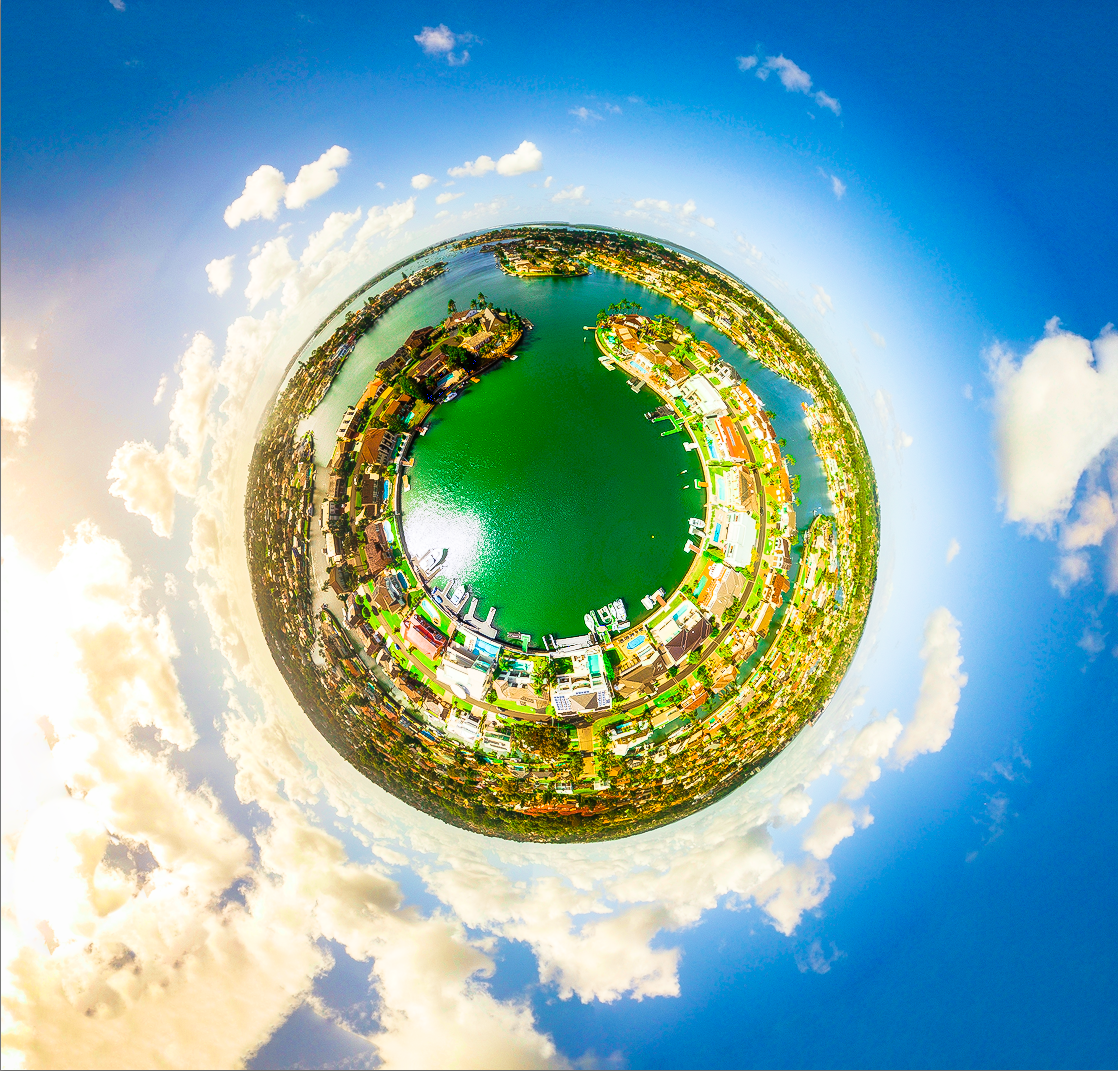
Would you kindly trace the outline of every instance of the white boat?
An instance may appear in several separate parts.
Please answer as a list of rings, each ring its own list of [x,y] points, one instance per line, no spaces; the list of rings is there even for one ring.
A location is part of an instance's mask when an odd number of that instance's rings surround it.
[[[452,400],[457,397],[458,393],[457,391],[453,391],[447,396],[445,400],[448,401]]]
[[[596,627],[596,625],[592,614],[586,613],[584,616],[584,623],[586,624],[587,628],[593,631]]]

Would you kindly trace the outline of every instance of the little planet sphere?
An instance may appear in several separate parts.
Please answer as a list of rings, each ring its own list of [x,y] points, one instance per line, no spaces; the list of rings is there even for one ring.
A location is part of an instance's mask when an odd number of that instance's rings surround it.
[[[339,305],[296,353],[255,445],[246,500],[246,545],[257,613],[276,664],[319,733],[362,774],[409,805],[458,827],[516,841],[575,842],[617,839],[661,826],[707,807],[747,781],[820,714],[847,671],[864,628],[876,578],[880,520],[875,477],[864,439],[842,390],[814,349],[773,306],[729,273],[685,249],[632,233],[553,225],[500,228],[431,246],[377,275]]]

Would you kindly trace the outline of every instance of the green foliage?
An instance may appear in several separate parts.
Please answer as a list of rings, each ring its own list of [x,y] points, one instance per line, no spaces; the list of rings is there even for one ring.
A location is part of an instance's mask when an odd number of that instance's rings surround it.
[[[547,761],[555,761],[567,752],[570,742],[570,731],[566,727],[541,725],[532,723],[516,723],[512,733],[513,739],[519,750]]]

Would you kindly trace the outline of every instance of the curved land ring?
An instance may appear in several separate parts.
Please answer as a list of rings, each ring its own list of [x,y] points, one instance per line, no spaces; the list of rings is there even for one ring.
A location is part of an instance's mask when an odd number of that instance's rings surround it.
[[[814,404],[804,407],[836,509],[797,531],[788,476],[770,424],[755,394],[718,376],[714,349],[658,364],[649,345],[617,346],[623,329],[648,338],[649,324],[615,315],[595,332],[600,349],[657,392],[677,431],[686,428],[699,455],[708,489],[703,532],[692,567],[675,592],[644,621],[601,644],[618,658],[596,700],[543,676],[518,704],[476,690],[482,659],[461,618],[445,614],[403,543],[399,504],[407,446],[391,462],[393,530],[385,542],[372,526],[355,531],[356,478],[346,459],[354,443],[340,428],[329,493],[344,521],[329,537],[352,552],[331,573],[343,625],[315,589],[310,518],[316,481],[310,441],[297,439],[297,422],[326,393],[359,330],[373,328],[380,308],[403,296],[400,283],[348,318],[281,391],[254,454],[246,512],[246,536],[258,612],[275,659],[310,717],[338,750],[372,779],[423,811],[464,827],[513,839],[575,841],[625,836],[684,816],[729,792],[767,762],[821,710],[848,666],[864,624],[876,571],[878,517],[873,473],[860,434],[840,389],[812,349],[770,305],[723,272],[683,252],[631,235],[557,228],[515,228],[467,238],[455,248],[544,241],[566,266],[576,259],[655,289],[709,320],[752,356],[810,392]],[[741,497],[754,496],[756,534],[747,565],[712,540],[711,464],[740,478]],[[707,384],[702,393],[740,434],[735,457],[723,456],[696,394],[681,395],[679,372]],[[400,349],[387,388],[362,419],[374,424],[425,357]],[[502,647],[480,683],[487,687],[520,656],[539,669],[570,661],[563,652],[520,651]],[[346,563],[369,565],[376,555],[380,574],[354,586]],[[806,548],[792,588],[788,545],[802,536]],[[709,598],[715,576],[733,579],[733,600]],[[404,281],[412,290],[445,267],[440,263]],[[638,635],[648,666],[625,659]],[[442,396],[416,404],[417,428]],[[687,625],[684,641],[672,637],[670,617]],[[516,344],[507,337],[486,368]],[[449,321],[432,330],[436,340],[447,337]],[[468,667],[457,674],[444,672],[452,660]]]

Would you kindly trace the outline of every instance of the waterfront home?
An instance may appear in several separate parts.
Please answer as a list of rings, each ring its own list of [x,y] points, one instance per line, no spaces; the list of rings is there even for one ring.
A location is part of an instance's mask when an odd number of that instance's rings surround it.
[[[562,655],[571,659],[572,669],[570,673],[559,675],[551,688],[551,699],[557,713],[561,715],[570,715],[609,709],[612,704],[609,685],[605,670],[604,655],[601,647],[596,644],[588,644],[581,647],[570,647],[562,649]]]
[[[717,417],[726,415],[728,411],[727,405],[717,390],[705,376],[695,374],[680,385],[680,389],[688,403],[704,417]]]
[[[495,337],[492,332],[486,330],[482,330],[468,337],[459,339],[458,344],[460,348],[465,350],[474,356],[477,356],[483,346]]]
[[[454,711],[448,718],[446,724],[446,731],[447,735],[458,740],[468,747],[473,747],[480,733],[482,723],[479,719],[459,711]]]
[[[739,427],[731,417],[725,415],[706,422],[706,429],[716,456],[722,460],[735,464],[747,461],[749,456],[746,444]]]
[[[347,408],[337,431],[336,438],[349,438],[351,429],[353,429],[357,412],[357,406],[352,405]]]
[[[704,618],[700,617],[696,623],[682,630],[664,645],[664,657],[669,666],[681,664],[685,660],[692,650],[696,649],[712,635],[713,631],[712,625]]]
[[[415,381],[420,382],[430,377],[440,377],[447,371],[442,352],[435,352],[421,359],[408,373],[409,377]]]
[[[735,569],[746,569],[750,566],[757,536],[757,524],[750,515],[734,511],[727,514],[724,556],[726,563]]]
[[[437,668],[436,679],[461,698],[469,700],[483,700],[487,692],[493,667],[492,661],[484,656],[477,656],[456,644],[450,644]]]
[[[438,629],[424,618],[413,612],[406,621],[401,631],[402,637],[418,650],[432,660],[436,659],[447,643],[447,637]]]
[[[744,580],[740,573],[726,564],[720,562],[710,561],[695,588],[695,597],[698,605],[713,617],[719,617],[740,594],[744,588]]]
[[[379,467],[385,465],[391,458],[395,450],[397,442],[397,436],[383,428],[370,427],[365,432],[360,442],[357,457],[357,463]]]

